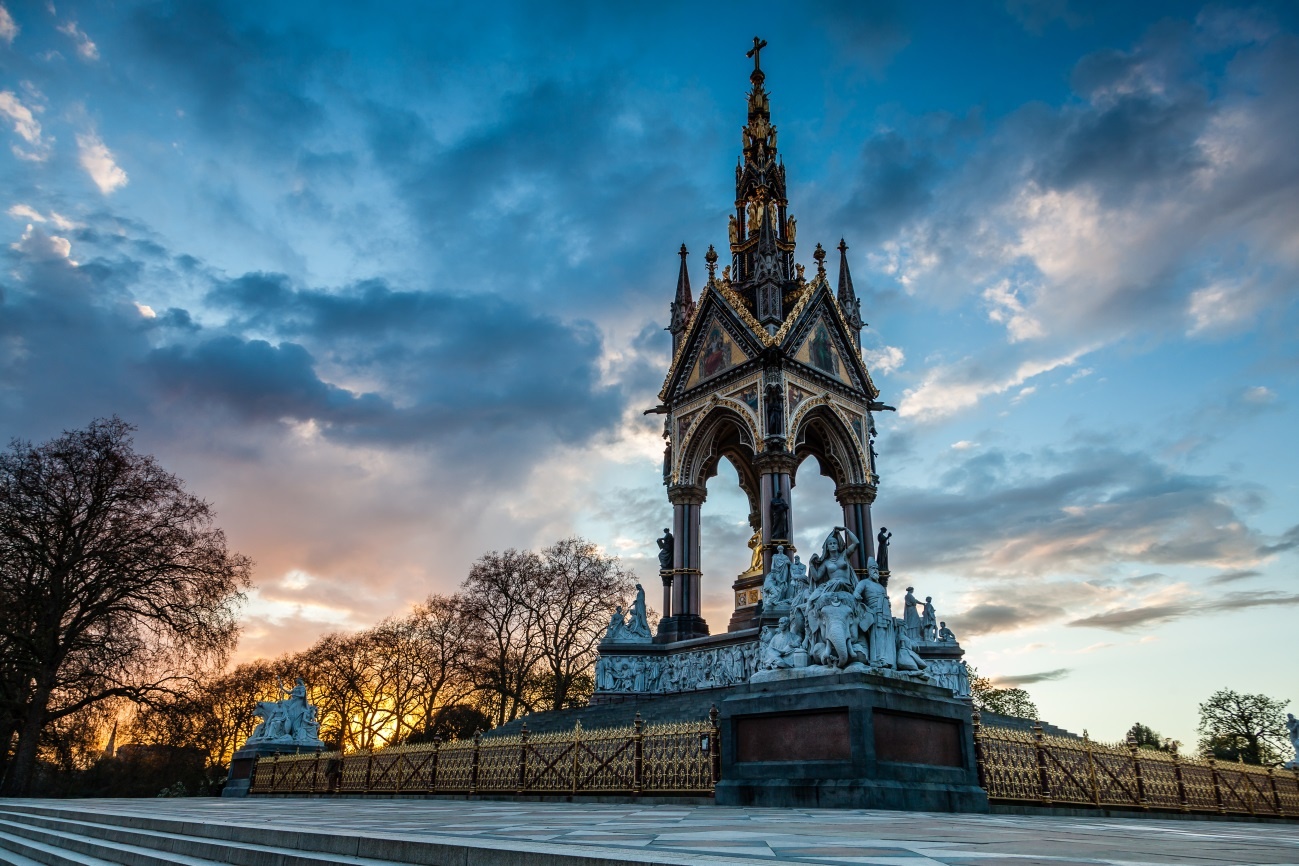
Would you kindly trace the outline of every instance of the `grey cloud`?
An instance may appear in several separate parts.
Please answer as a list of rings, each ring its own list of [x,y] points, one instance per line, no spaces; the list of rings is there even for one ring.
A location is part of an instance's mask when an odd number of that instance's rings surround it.
[[[1299,548],[1299,525],[1295,525],[1289,529],[1274,543],[1262,545],[1259,552],[1263,555],[1270,555]]]
[[[995,681],[996,687],[1009,688],[1015,688],[1045,682],[1057,681],[1065,678],[1072,672],[1072,668],[1061,668],[1041,672],[1018,675],[996,676]]]
[[[1015,603],[981,603],[961,613],[950,615],[946,620],[959,635],[975,636],[1013,631],[1040,623],[1062,618],[1066,615],[1065,609],[1059,606],[1016,599]]]
[[[1218,584],[1234,582],[1251,578],[1261,576],[1262,572],[1255,570],[1234,570],[1221,573],[1213,576],[1209,579],[1211,583]]]
[[[1184,601],[1109,611],[1068,622],[1070,627],[1091,627],[1122,631],[1158,624],[1195,615],[1242,610],[1263,607],[1299,605],[1299,595],[1277,591],[1235,592],[1211,599],[1193,599]]]

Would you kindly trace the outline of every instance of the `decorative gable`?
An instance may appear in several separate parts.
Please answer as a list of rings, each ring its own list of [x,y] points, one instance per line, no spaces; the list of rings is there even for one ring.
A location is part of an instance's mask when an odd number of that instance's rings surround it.
[[[737,343],[715,314],[708,321],[700,332],[700,347],[685,380],[686,390],[690,389],[731,369],[747,360],[749,356]]]
[[[793,358],[799,362],[834,378],[850,386],[855,384],[848,365],[835,341],[833,323],[827,322],[826,314],[820,313],[805,334],[800,345],[793,353]]]

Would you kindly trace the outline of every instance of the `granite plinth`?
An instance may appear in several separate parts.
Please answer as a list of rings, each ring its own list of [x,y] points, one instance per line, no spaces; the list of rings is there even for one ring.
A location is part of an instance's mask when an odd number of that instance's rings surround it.
[[[287,743],[263,742],[254,744],[246,744],[234,753],[228,773],[227,780],[222,790],[222,797],[243,797],[248,795],[251,784],[253,767],[259,758],[283,755],[317,753],[325,750],[324,744],[316,745],[307,745]]]
[[[986,794],[978,784],[969,705],[945,689],[883,673],[857,672],[782,678],[736,687],[720,708],[722,772],[715,794],[718,805],[743,806],[864,808],[954,812],[986,812],[989,808]]]

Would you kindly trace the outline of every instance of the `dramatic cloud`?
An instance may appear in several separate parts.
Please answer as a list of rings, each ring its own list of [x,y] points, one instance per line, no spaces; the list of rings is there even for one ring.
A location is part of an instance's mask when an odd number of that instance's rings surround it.
[[[117,165],[114,156],[95,132],[76,135],[79,151],[79,160],[82,168],[88,173],[102,194],[107,195],[128,183],[127,173]]]
[[[1264,607],[1299,605],[1299,594],[1276,591],[1260,591],[1256,592],[1233,592],[1216,598],[1190,599],[1179,603],[1157,604],[1144,607],[1113,610],[1071,621],[1067,624],[1072,627],[1090,627],[1121,631],[1143,628],[1198,614],[1233,611]]]

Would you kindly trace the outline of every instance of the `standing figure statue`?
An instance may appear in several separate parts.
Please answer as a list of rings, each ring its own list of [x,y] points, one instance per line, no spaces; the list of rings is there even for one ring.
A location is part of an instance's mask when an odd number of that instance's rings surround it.
[[[631,609],[629,620],[626,625],[626,635],[647,640],[652,637],[648,621],[644,589],[638,582],[635,586],[636,590],[636,596]]]
[[[674,565],[674,537],[668,528],[663,529],[664,534],[661,538],[657,539],[657,544],[659,549],[658,558],[661,571],[668,571],[673,569]]]
[[[283,735],[293,738],[297,738],[308,716],[308,708],[305,683],[302,677],[297,677],[292,688],[285,687],[282,679],[277,676],[277,685],[282,693],[288,696],[286,701],[282,702],[283,708]]]
[[[1299,719],[1296,719],[1293,713],[1287,713],[1287,718],[1286,725],[1289,737],[1293,748],[1296,754],[1295,758],[1286,764],[1284,768],[1295,770],[1299,770]]]
[[[781,395],[781,387],[773,382],[766,387],[764,400],[766,411],[766,436],[778,436],[783,434],[783,401]]]
[[[937,628],[936,611],[932,601],[932,597],[927,596],[922,606],[921,619],[921,632],[922,640],[929,641],[935,641],[938,639]]]
[[[880,571],[885,572],[889,571],[888,549],[892,533],[888,532],[887,527],[882,527],[877,535],[877,543],[876,558]]]
[[[892,622],[891,606],[885,589],[879,582],[877,565],[873,558],[867,558],[867,576],[858,582],[854,590],[854,596],[862,601],[867,610],[867,617],[861,624],[862,630],[866,632],[871,665],[883,665],[885,660],[885,642],[888,638],[888,629]]]
[[[914,587],[907,587],[904,602],[903,633],[913,641],[921,640],[921,619],[918,611],[919,603],[913,593]]]
[[[761,536],[761,531],[759,530],[754,532],[747,545],[751,551],[751,562],[747,573],[761,573],[763,568],[763,558]]]
[[[801,558],[795,554],[790,570],[790,580],[791,584],[790,591],[791,596],[797,593],[800,588],[806,587],[807,583],[807,565],[801,562]]]
[[[774,606],[787,601],[790,594],[790,562],[783,545],[779,545],[776,553],[772,556],[770,569],[762,586],[762,598],[764,609],[769,609]]]
[[[783,497],[778,485],[773,493],[769,506],[771,537],[772,541],[781,540],[789,540],[789,504]]]

